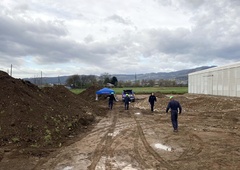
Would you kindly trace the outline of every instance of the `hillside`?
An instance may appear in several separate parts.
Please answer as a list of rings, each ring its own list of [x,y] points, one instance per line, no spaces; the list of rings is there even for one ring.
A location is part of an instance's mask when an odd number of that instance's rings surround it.
[[[166,80],[171,79],[175,79],[179,82],[182,82],[183,84],[187,84],[188,76],[188,74],[194,72],[203,70],[211,68],[216,66],[201,66],[203,67],[199,67],[191,69],[186,69],[178,71],[170,72],[160,72],[154,73],[136,74],[115,74],[111,75],[117,77],[118,81],[128,81],[143,80],[148,80],[152,79],[157,80],[163,79]],[[37,84],[41,84],[41,80],[43,84],[65,84],[65,83],[69,76],[59,76],[57,77],[44,77],[43,76],[42,81],[40,77],[36,78],[25,78],[23,79],[29,81],[32,83]]]
[[[126,81],[140,80],[144,79],[146,80],[153,79],[157,80],[164,79],[174,79],[178,80],[187,81],[188,77],[188,74],[194,72],[211,68],[216,66],[203,66],[201,67],[200,67],[192,69],[188,69],[172,72],[163,72],[153,73],[139,74],[133,75],[135,74],[130,75],[124,74],[117,74],[113,76],[115,76],[120,80]]]

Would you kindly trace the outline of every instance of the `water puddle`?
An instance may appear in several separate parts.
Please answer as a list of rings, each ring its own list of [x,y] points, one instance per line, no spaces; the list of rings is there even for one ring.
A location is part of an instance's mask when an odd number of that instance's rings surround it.
[[[132,168],[132,167],[133,166],[129,165],[125,167],[121,170],[138,170],[136,168]]]
[[[73,166],[68,166],[64,168],[62,169],[64,170],[72,170],[73,168]]]
[[[154,145],[156,148],[168,151],[172,151],[172,148],[168,146],[158,143]]]
[[[119,130],[117,131],[116,131],[112,133],[108,133],[108,136],[112,136],[113,137],[117,136],[120,132]]]
[[[129,170],[137,170],[140,168],[133,168],[133,164],[129,162],[122,161],[115,157],[111,158],[109,157],[105,157],[103,156],[98,163],[98,164],[95,169],[98,170],[104,170],[108,167],[106,167],[106,163],[107,159],[109,162],[110,165],[111,163],[111,168],[114,169]],[[131,159],[129,156],[129,160]]]

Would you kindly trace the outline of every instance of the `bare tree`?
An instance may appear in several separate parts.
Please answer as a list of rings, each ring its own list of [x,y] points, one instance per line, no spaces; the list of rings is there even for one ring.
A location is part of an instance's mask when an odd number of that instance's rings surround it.
[[[111,79],[111,75],[108,73],[104,73],[100,75],[99,80],[99,81],[103,83],[104,84],[100,84],[102,85],[112,82],[110,81]]]
[[[79,85],[80,79],[79,75],[73,75],[69,77],[66,81],[66,85],[70,86],[74,88],[78,87]]]

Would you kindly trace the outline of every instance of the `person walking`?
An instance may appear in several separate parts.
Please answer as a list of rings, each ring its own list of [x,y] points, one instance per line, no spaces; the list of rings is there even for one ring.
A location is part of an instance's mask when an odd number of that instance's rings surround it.
[[[170,96],[170,100],[168,104],[166,109],[166,113],[168,113],[169,109],[171,109],[171,117],[172,125],[174,130],[172,131],[177,132],[178,132],[178,114],[181,114],[182,110],[182,108],[179,102],[172,97],[174,96]]]
[[[149,100],[148,100],[150,104],[151,108],[152,113],[154,110],[154,104],[157,100],[155,95],[153,94],[155,93],[151,93],[150,97],[149,95]]]
[[[129,96],[128,95],[127,93],[125,99],[124,97],[124,102],[125,110],[129,110],[129,104],[131,100]]]
[[[109,97],[109,104],[108,102],[109,106],[109,109],[112,110],[113,106],[113,102],[116,101],[117,101],[114,95],[114,91],[113,93],[112,91]]]

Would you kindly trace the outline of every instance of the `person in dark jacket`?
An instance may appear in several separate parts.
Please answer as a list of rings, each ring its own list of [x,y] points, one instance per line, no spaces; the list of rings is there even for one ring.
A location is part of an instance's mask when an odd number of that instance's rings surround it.
[[[171,117],[172,125],[174,130],[172,131],[177,132],[178,132],[178,114],[181,114],[182,110],[182,108],[179,102],[175,100],[174,100],[173,96],[170,96],[170,103],[169,101],[167,108],[166,107],[166,112],[167,114],[170,108],[171,110]]]
[[[148,100],[150,104],[151,108],[152,113],[154,110],[154,104],[157,100],[155,95],[153,94],[155,93],[151,93],[150,97],[149,95],[149,100]]]
[[[114,95],[114,91],[113,93],[112,91],[109,97],[109,104],[108,102],[109,106],[109,109],[112,110],[113,106],[113,102],[116,101],[117,101]]]
[[[128,95],[127,93],[126,96],[124,99],[125,110],[128,110],[129,108],[129,104],[131,100],[129,96]]]

